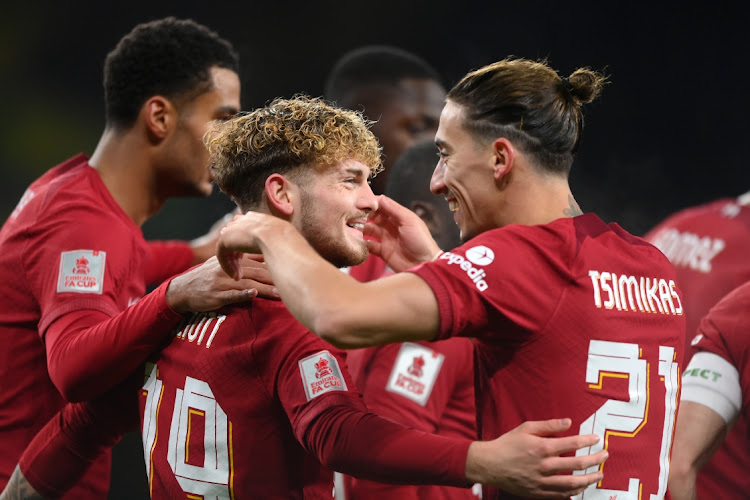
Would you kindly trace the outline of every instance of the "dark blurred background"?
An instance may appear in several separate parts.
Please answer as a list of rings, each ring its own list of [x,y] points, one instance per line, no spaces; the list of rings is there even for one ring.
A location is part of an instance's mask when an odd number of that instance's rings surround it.
[[[744,155],[748,126],[748,18],[738,2],[669,6],[657,3],[527,1],[507,2],[392,1],[362,2],[253,1],[226,3],[184,0],[180,2],[61,2],[3,2],[0,12],[0,166],[2,177],[0,216],[4,221],[31,180],[47,169],[78,152],[91,153],[103,128],[102,65],[107,52],[137,23],[169,15],[193,18],[211,27],[234,43],[241,55],[244,109],[260,106],[275,97],[302,91],[320,96],[328,69],[341,54],[358,45],[374,43],[394,44],[422,55],[440,71],[448,88],[467,71],[509,55],[546,59],[565,76],[581,65],[605,70],[612,79],[601,98],[586,107],[587,128],[572,174],[573,189],[583,209],[621,223],[628,230],[640,235],[673,210],[722,196],[735,196],[750,188]],[[143,228],[147,237],[190,238],[204,233],[212,221],[233,207],[218,191],[208,200],[173,200]]]
[[[523,1],[503,2],[381,0],[374,2],[251,1],[227,3],[185,0],[178,2],[12,2],[1,0],[0,5],[0,143],[0,218],[5,221],[28,184],[45,170],[78,152],[92,153],[103,126],[102,71],[104,56],[137,23],[166,16],[189,17],[213,28],[235,44],[241,56],[243,107],[250,110],[278,96],[290,96],[298,91],[320,96],[327,72],[340,54],[362,44],[393,44],[420,54],[440,71],[448,88],[469,70],[510,55],[545,59],[565,77],[581,65],[606,71],[612,79],[600,99],[587,106],[585,137],[570,180],[582,210],[597,212],[607,221],[616,221],[635,234],[642,234],[674,210],[725,196],[734,196],[750,189],[745,155],[749,126],[748,18],[740,3],[668,3]],[[211,223],[233,207],[218,191],[208,200],[173,200],[143,228],[147,237],[190,238],[203,234]]]

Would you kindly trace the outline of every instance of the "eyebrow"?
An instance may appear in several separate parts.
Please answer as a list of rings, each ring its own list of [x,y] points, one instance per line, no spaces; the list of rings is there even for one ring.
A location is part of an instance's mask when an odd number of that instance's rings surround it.
[[[440,148],[447,147],[447,143],[441,139],[437,138],[436,138],[434,142],[437,147]]]
[[[221,106],[216,110],[218,115],[237,115],[240,111],[239,109],[233,106]]]
[[[348,167],[350,168],[346,168],[345,173],[347,174],[354,175],[360,177],[365,177],[369,176],[369,170],[367,174],[366,175],[362,169],[355,168],[353,167]]]

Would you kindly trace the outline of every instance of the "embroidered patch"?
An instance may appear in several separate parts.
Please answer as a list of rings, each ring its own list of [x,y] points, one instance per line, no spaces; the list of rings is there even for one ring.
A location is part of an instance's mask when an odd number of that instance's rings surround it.
[[[61,253],[57,292],[93,293],[102,294],[106,254],[104,251],[86,250],[76,250]]]
[[[402,395],[422,406],[426,405],[444,360],[444,355],[420,344],[405,342],[401,346],[386,387],[387,391]]]
[[[347,387],[336,359],[329,351],[325,350],[300,360],[298,363],[308,402],[316,397],[331,391],[346,391]]]

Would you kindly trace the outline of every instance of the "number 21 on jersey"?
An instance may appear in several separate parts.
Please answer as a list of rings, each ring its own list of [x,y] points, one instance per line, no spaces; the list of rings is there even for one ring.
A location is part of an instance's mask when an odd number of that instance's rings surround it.
[[[593,414],[580,425],[580,434],[597,434],[603,438],[598,444],[577,451],[576,456],[598,453],[606,445],[612,458],[617,455],[617,449],[608,445],[610,436],[633,438],[646,425],[663,425],[659,459],[658,491],[647,500],[660,500],[665,496],[669,471],[669,456],[674,428],[679,387],[679,373],[677,364],[674,360],[674,347],[659,346],[658,373],[665,387],[663,422],[648,421],[649,401],[650,394],[649,363],[640,357],[639,344],[590,340],[586,371],[586,382],[593,388],[601,388],[604,376],[627,377],[629,400],[624,401],[609,399]],[[641,478],[630,477],[627,490],[602,489],[598,484],[591,484],[584,492],[572,498],[578,500],[643,500]],[[594,466],[584,471],[573,472],[579,474],[595,472],[598,466]],[[655,465],[644,463],[645,468]]]

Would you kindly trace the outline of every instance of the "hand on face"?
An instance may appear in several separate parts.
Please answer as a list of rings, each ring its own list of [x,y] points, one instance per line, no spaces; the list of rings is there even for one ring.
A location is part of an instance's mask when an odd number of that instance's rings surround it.
[[[379,196],[379,209],[370,215],[368,223],[365,227],[365,235],[376,239],[367,241],[369,251],[383,258],[392,269],[398,273],[421,263],[432,260],[441,250],[433,239],[428,228],[418,215],[385,196]]]

